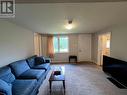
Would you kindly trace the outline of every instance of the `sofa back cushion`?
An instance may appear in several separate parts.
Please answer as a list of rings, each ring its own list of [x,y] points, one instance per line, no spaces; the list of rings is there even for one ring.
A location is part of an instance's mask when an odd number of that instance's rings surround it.
[[[0,69],[0,79],[1,79],[8,83],[12,83],[15,79],[15,76],[12,74],[11,69],[10,67],[6,66],[1,68]]]
[[[16,77],[19,77],[21,74],[31,68],[29,66],[26,61],[27,60],[19,60],[21,61],[17,61],[10,64],[10,66],[12,69],[12,71]]]
[[[35,58],[38,56],[35,55],[33,56],[26,59],[28,60],[26,60],[30,67],[31,68],[33,68],[35,65]]]
[[[4,93],[6,95],[12,95],[12,85],[7,83],[4,81],[0,79],[0,92]]]

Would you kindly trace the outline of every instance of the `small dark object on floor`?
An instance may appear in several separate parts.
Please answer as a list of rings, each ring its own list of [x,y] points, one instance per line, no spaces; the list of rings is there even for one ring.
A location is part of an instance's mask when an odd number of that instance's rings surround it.
[[[54,75],[61,75],[61,71],[54,71]]]
[[[116,80],[110,77],[106,78],[116,86],[121,89],[127,89],[125,85],[124,87],[124,85],[120,83]]]
[[[73,55],[70,55],[69,58],[69,64],[71,61],[71,59],[74,59],[77,64],[77,56]]]

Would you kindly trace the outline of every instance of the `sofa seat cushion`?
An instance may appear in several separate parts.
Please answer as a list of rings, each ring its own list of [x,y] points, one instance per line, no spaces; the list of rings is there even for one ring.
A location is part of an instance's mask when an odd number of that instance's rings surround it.
[[[34,79],[30,80],[16,80],[11,84],[13,84],[12,89],[12,91],[13,95],[30,95],[31,92],[32,94],[33,89],[36,87],[37,81]]]
[[[16,77],[20,76],[20,75],[29,69],[30,69],[29,65],[27,64],[26,60],[19,60],[21,61],[17,61],[10,64],[10,66],[12,69],[12,71]]]
[[[0,79],[0,92],[1,92],[7,95],[12,95],[12,85],[7,83],[4,81]],[[1,94],[0,93],[0,95],[1,95]]]
[[[47,70],[50,66],[50,63],[44,63],[46,64],[42,64],[34,66],[34,69],[45,69],[47,72]]]
[[[20,75],[18,78],[23,79],[37,79],[38,80],[45,72],[45,70],[38,70],[34,69],[30,69]]]

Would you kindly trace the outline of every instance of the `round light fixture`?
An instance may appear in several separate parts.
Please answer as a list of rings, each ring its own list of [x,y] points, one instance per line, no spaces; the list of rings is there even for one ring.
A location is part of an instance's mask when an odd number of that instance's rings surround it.
[[[71,30],[73,28],[72,21],[73,20],[69,20],[67,24],[65,26],[66,29]]]

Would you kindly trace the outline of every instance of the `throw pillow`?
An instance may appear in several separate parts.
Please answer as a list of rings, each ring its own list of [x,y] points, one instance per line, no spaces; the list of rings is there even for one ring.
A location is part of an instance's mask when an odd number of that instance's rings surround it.
[[[35,60],[36,65],[43,64],[45,63],[45,61],[44,57],[36,57]]]

